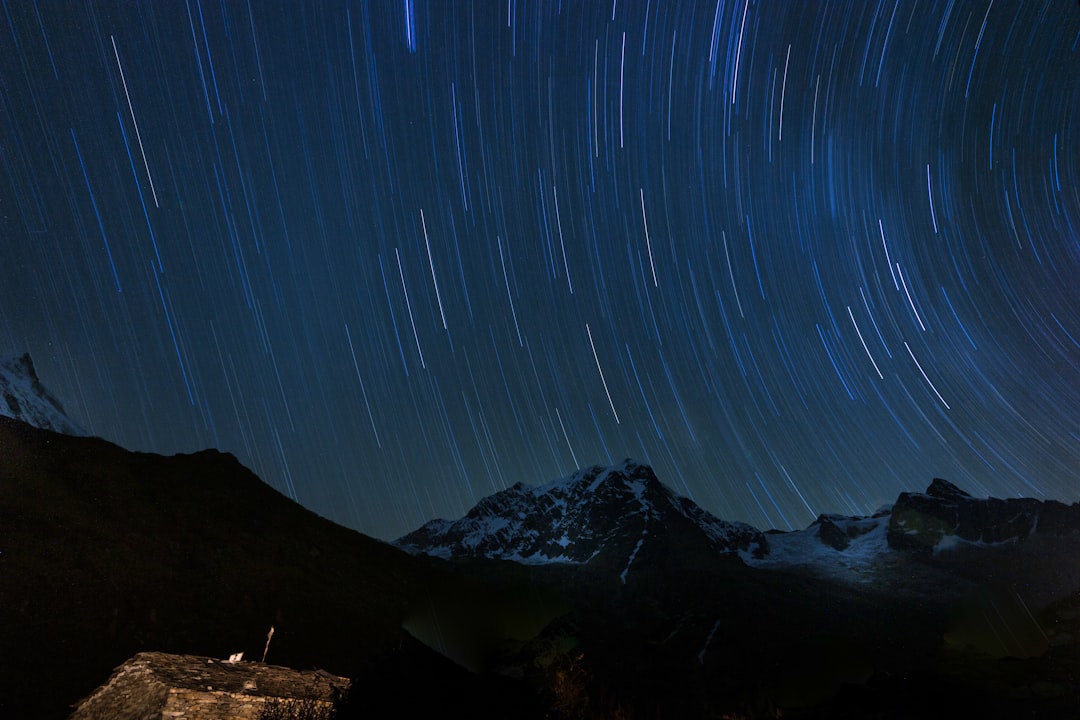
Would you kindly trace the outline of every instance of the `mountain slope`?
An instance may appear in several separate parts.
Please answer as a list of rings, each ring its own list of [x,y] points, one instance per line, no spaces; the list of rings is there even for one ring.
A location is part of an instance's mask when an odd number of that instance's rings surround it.
[[[276,628],[267,661],[298,667],[318,667],[354,677],[379,658],[427,652],[401,628],[406,615],[442,574],[420,559],[319,517],[271,489],[231,456],[214,451],[168,457],[127,451],[100,439],[58,434],[0,417],[0,713],[0,717],[57,718],[66,715],[65,708],[108,677],[110,670],[138,651],[153,650],[223,657],[242,650],[247,658],[260,658],[270,625]]]
[[[85,431],[76,423],[68,417],[59,401],[44,388],[37,375],[30,355],[26,353],[20,357],[5,361],[0,361],[0,416],[24,421],[33,426],[70,435],[86,435]]]

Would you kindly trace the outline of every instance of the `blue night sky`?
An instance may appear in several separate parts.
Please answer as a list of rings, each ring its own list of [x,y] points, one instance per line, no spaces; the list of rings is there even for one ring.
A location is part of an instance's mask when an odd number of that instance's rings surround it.
[[[174,454],[211,446],[233,453],[274,487],[333,520],[388,540],[436,516],[458,517],[482,497],[512,484],[549,482],[582,466],[633,458],[651,463],[662,480],[720,517],[783,529],[806,526],[819,512],[862,514],[942,476],[974,494],[1080,500],[1080,9],[1073,0],[939,2],[679,0],[273,3],[261,0],[122,2],[6,0],[0,20],[0,353],[32,353],[40,376],[87,430],[132,449]]]

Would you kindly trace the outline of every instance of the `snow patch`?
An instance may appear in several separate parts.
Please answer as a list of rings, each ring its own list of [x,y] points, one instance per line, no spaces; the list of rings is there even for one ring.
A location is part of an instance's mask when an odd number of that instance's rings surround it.
[[[714,636],[721,623],[722,618],[718,618],[713,625],[707,636],[703,646],[697,657],[699,664],[704,664],[704,658]]]
[[[981,540],[968,540],[954,534],[948,534],[942,536],[940,540],[933,546],[932,555],[937,555],[954,551],[962,547],[973,547],[986,548],[999,547],[1014,544],[1020,540],[1020,538],[1011,538],[997,542],[988,542]]]
[[[567,564],[578,564],[579,561],[565,555],[549,555],[538,551],[530,555],[526,556],[516,553],[509,554],[491,555],[492,559],[506,560],[528,565]],[[448,551],[446,558],[451,557]]]
[[[621,582],[625,585],[627,574],[633,562],[641,548],[644,542],[647,531],[643,531],[642,534],[629,557],[626,565],[620,575]]]
[[[615,468],[608,468],[603,471],[601,471],[585,491],[589,494],[594,493],[599,487],[610,475]]]

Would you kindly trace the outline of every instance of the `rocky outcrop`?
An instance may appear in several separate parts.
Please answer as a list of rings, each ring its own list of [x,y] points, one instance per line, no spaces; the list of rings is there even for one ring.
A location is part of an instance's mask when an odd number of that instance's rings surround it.
[[[304,718],[329,718],[334,705],[349,691],[349,680],[321,671],[304,671],[252,662],[230,662],[203,657],[152,652],[138,654],[117,668],[107,682],[77,705],[70,720],[146,720],[164,718],[183,720],[255,720],[270,706],[304,708]]]
[[[1041,501],[1029,498],[1011,499],[977,499],[943,479],[934,479],[925,493],[901,493],[893,507],[888,530],[888,542],[891,547],[926,555],[958,542],[992,545],[1015,543],[1035,535],[1080,536],[1080,504],[1066,505],[1056,501]]]
[[[817,525],[817,535],[819,540],[826,545],[838,551],[845,551],[854,539],[869,532],[872,528],[850,522],[851,518],[833,515],[820,515],[813,525]]]

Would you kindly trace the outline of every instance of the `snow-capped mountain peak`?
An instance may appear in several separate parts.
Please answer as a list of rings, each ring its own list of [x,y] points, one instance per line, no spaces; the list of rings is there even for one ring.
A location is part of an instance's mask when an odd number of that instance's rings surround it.
[[[512,560],[525,563],[584,563],[603,553],[624,562],[622,581],[644,547],[674,532],[697,538],[716,553],[764,553],[764,535],[746,524],[721,521],[661,483],[649,466],[628,459],[613,466],[593,466],[544,485],[531,486],[520,483],[483,499],[459,521],[435,520],[396,541],[396,545],[410,552],[444,558],[479,557]]]
[[[15,359],[0,362],[0,416],[13,418],[44,429],[71,435],[86,435],[85,431],[66,414],[61,404],[42,384],[37,375],[30,355],[27,353]]]

